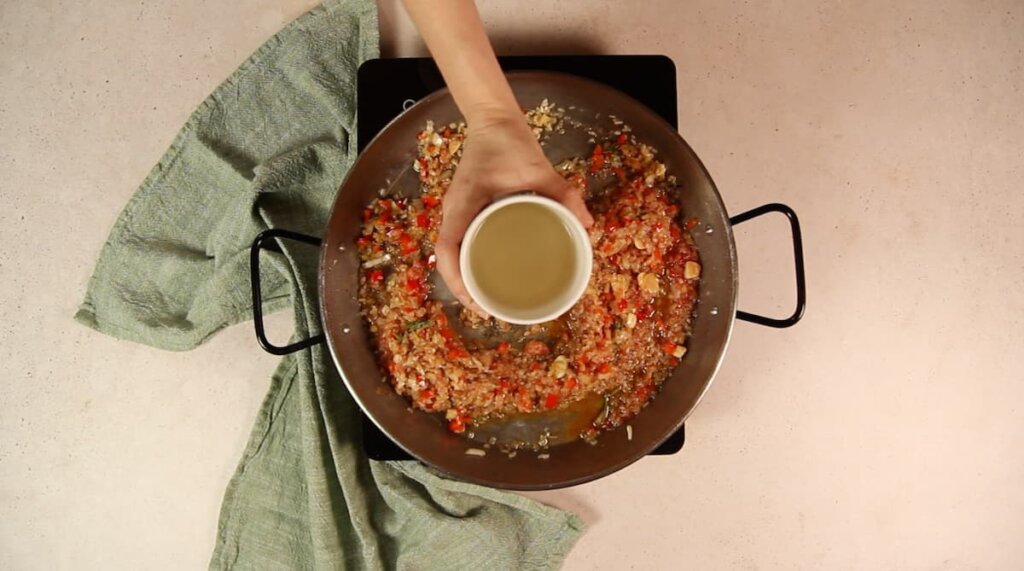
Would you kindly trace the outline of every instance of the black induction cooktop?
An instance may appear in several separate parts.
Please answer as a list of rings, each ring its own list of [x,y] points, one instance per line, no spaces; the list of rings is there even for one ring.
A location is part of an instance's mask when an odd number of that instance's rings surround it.
[[[519,56],[498,58],[504,70],[543,70],[564,72],[605,83],[641,101],[671,124],[678,127],[676,78],[675,65],[668,57],[656,55],[588,55],[584,56]],[[359,67],[357,83],[357,142],[360,151],[397,115],[423,97],[445,86],[442,76],[431,58],[370,59]],[[380,431],[364,414],[362,423],[364,447],[369,457],[375,460],[409,460],[410,456]],[[685,441],[685,426],[681,428],[650,454],[667,455],[680,451]]]

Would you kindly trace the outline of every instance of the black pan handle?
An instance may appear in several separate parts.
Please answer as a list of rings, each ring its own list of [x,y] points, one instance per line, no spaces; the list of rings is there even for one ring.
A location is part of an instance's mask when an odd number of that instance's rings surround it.
[[[263,319],[261,286],[259,262],[261,250],[266,249],[271,251],[282,252],[276,241],[278,239],[289,239],[314,246],[320,246],[322,241],[316,237],[281,229],[269,229],[262,232],[255,238],[250,251],[250,263],[252,290],[252,306],[255,330],[257,339],[261,347],[266,351],[275,355],[285,355],[299,351],[323,342],[325,338],[324,334],[320,334],[283,347],[272,344],[266,337]]]
[[[781,213],[787,217],[790,223],[793,243],[797,294],[796,308],[790,316],[784,319],[772,318],[741,311],[736,312],[737,319],[775,328],[788,328],[799,322],[805,312],[806,294],[804,264],[801,231],[797,215],[788,205],[773,203],[758,207],[730,218],[730,223],[735,226],[752,219],[773,212]]]

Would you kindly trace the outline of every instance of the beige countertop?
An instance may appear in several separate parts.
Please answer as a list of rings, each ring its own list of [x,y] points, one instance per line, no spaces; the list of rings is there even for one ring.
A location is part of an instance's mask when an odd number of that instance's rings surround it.
[[[801,325],[782,332],[739,323],[723,370],[690,421],[682,454],[645,460],[597,483],[533,496],[580,512],[590,528],[566,561],[565,569],[1019,569],[1024,563],[1024,417],[1024,4],[1018,1],[792,2],[497,2],[481,7],[500,52],[665,53],[678,64],[681,131],[708,166],[733,213],[773,200],[788,203],[802,216],[810,300]],[[277,360],[257,349],[249,324],[231,328],[191,353],[167,353],[97,335],[71,321],[100,247],[121,207],[201,99],[259,44],[312,3],[294,0],[57,2],[0,3],[0,274],[0,355],[6,372],[0,417],[0,569],[178,569],[204,567],[212,550],[218,508]],[[782,314],[793,302],[789,240],[781,220],[765,220],[738,229],[742,308]],[[392,0],[381,15],[386,55],[421,54],[422,47]]]

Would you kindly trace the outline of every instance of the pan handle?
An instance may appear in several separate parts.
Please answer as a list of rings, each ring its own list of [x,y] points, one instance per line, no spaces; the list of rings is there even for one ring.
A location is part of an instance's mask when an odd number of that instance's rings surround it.
[[[754,218],[773,212],[781,213],[787,217],[790,223],[793,243],[797,295],[796,308],[790,316],[782,319],[772,318],[741,311],[736,312],[737,319],[775,328],[788,328],[799,322],[805,312],[806,298],[804,264],[801,231],[797,215],[788,205],[773,203],[758,207],[730,218],[730,223],[735,226]]]
[[[266,249],[271,251],[282,252],[276,241],[278,239],[289,239],[315,246],[320,246],[321,240],[315,237],[282,229],[269,229],[262,232],[257,236],[252,244],[250,252],[250,262],[253,318],[257,340],[264,350],[275,355],[285,355],[299,351],[324,341],[325,337],[323,333],[282,347],[272,344],[266,337],[263,319],[261,286],[259,262],[261,250]]]

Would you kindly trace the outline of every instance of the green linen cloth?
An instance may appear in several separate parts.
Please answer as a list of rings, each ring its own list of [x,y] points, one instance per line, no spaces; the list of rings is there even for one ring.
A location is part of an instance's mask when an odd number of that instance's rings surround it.
[[[251,319],[248,248],[260,230],[279,227],[320,235],[342,178],[356,156],[354,101],[356,69],[360,62],[377,55],[377,19],[374,0],[328,0],[271,38],[199,106],[120,215],[101,253],[76,320],[101,332],[165,349],[191,350],[224,326]],[[322,345],[281,359],[239,466],[226,490],[211,568],[274,569],[548,569],[557,568],[584,528],[577,516],[506,492],[441,478],[416,462],[370,462],[361,449],[357,407],[346,391]],[[318,331],[315,248],[286,242],[281,253],[265,253],[261,270],[267,310],[294,306],[296,339]]]

